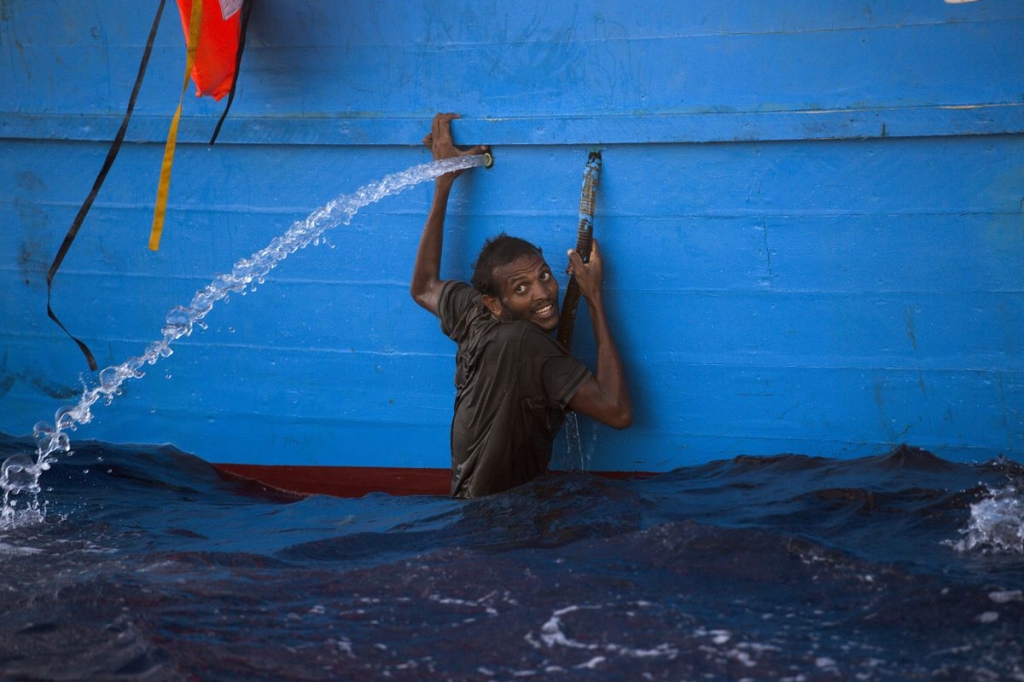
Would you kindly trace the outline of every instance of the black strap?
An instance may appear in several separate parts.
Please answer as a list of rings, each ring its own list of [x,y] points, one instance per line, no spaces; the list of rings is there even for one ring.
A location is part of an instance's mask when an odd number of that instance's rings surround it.
[[[210,141],[208,144],[213,145],[217,138],[226,117],[231,107],[235,95],[243,52],[244,51],[246,34],[252,7],[254,0],[243,0],[241,20],[240,21],[240,32],[235,64],[235,68],[233,80],[225,108],[217,124]]]
[[[118,132],[90,192],[69,229],[47,274],[47,314],[79,347],[85,356],[91,371],[97,370],[98,366],[93,355],[84,342],[72,335],[54,313],[51,306],[52,282],[95,199],[121,147],[144,77],[166,0],[160,0],[126,112]]]

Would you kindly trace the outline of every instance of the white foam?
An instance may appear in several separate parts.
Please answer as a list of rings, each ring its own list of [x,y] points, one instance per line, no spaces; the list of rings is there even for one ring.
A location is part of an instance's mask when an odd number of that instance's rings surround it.
[[[1024,601],[1024,591],[1020,590],[1011,590],[1007,591],[998,591],[990,592],[988,596],[994,602],[1002,604],[1017,601]]]
[[[1024,499],[1018,489],[1011,484],[1005,487],[995,489],[989,488],[989,496],[970,506],[971,514],[968,524],[961,532],[964,537],[956,542],[946,542],[961,552],[977,551],[984,553],[1007,554],[1024,554]]]
[[[605,662],[606,658],[603,656],[596,656],[588,661],[575,666],[575,668],[580,669],[596,669],[600,664]]]
[[[523,638],[536,649],[561,647],[584,651],[602,652],[628,658],[660,658],[675,659],[679,654],[679,649],[665,642],[653,646],[640,648],[612,642],[599,643],[589,643],[570,637],[566,632],[563,617],[578,611],[587,610],[599,610],[605,607],[592,605],[584,606],[572,605],[553,612],[551,616],[540,628],[539,639],[531,630]],[[584,663],[575,667],[586,666],[604,660],[606,656],[596,655]]]
[[[31,555],[40,553],[44,550],[30,547],[20,547],[0,542],[0,555]]]

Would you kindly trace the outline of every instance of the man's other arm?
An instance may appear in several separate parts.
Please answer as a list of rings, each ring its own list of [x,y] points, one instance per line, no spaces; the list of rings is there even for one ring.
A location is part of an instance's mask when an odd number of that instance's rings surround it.
[[[569,251],[570,267],[587,302],[597,346],[597,361],[594,376],[583,385],[568,403],[569,408],[618,429],[628,428],[634,419],[631,400],[622,363],[612,336],[603,303],[602,291],[603,265],[597,241],[595,238],[590,261],[584,264],[580,256],[573,250]]]

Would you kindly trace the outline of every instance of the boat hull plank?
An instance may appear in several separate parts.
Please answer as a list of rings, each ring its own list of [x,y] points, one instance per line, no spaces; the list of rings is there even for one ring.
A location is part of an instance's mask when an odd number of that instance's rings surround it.
[[[390,1],[349,5],[306,0],[256,6],[236,99],[217,144],[206,144],[224,103],[186,98],[161,251],[146,250],[163,144],[180,88],[184,51],[180,23],[164,21],[125,144],[54,284],[54,309],[104,366],[118,364],[158,339],[168,311],[333,198],[430,158],[420,141],[435,110],[458,110],[457,140],[495,145],[495,168],[469,171],[456,185],[447,221],[444,274],[465,279],[484,239],[504,229],[540,244],[564,284],[564,251],[575,242],[580,177],[589,150],[601,149],[604,161],[594,229],[607,259],[607,302],[636,399],[636,426],[622,433],[581,420],[582,455],[556,445],[557,465],[619,472],[654,472],[735,455],[870,456],[906,442],[954,459],[1024,458],[1024,9],[1014,0],[988,0],[959,7],[932,0],[901,3],[798,2],[770,8],[745,2],[648,3],[409,3]],[[270,467],[367,467],[443,471],[447,466],[454,346],[408,296],[408,279],[432,187],[427,183],[363,208],[350,223],[327,231],[325,244],[294,252],[251,292],[217,305],[205,322],[109,406],[97,405],[81,436],[117,442],[169,442],[218,463]],[[46,270],[93,182],[123,114],[150,20],[133,3],[37,1],[0,9],[0,254],[0,418],[0,431],[23,435],[95,380],[73,344],[46,316]],[[573,349],[591,363],[595,352],[583,308]]]

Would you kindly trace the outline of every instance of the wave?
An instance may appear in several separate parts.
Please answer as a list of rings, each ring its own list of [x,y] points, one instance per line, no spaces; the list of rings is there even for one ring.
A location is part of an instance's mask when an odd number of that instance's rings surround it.
[[[440,498],[415,501],[378,494],[358,500],[311,501],[247,481],[227,478],[203,460],[168,446],[136,446],[80,441],[73,456],[56,463],[47,477],[47,490],[39,492],[45,506],[59,514],[78,513],[94,519],[159,512],[166,505],[187,502],[199,510],[262,505],[272,508],[295,504],[305,508],[339,507],[361,522],[340,527],[327,539],[311,531],[310,547],[293,542],[289,551],[292,557],[402,556],[434,548],[459,545],[490,551],[563,546],[591,538],[619,535],[666,523],[690,520],[726,528],[760,528],[809,538],[875,561],[907,561],[942,571],[951,548],[960,553],[1024,553],[1024,466],[1006,458],[982,464],[953,463],[920,449],[902,446],[877,456],[843,460],[790,454],[770,457],[740,457],[677,470],[644,480],[611,480],[585,473],[554,472],[513,491],[467,503]],[[29,445],[27,439],[0,438],[0,456],[14,455]],[[173,531],[204,536],[223,536],[202,525]],[[379,524],[365,521],[375,517],[386,519]]]
[[[626,679],[1008,679],[1024,670],[1024,558],[995,544],[992,529],[971,526],[998,505],[1008,533],[1021,524],[1005,512],[1019,502],[1019,465],[1005,460],[976,465],[952,463],[912,448],[854,461],[804,457],[741,458],[682,469],[644,480],[612,480],[585,473],[553,473],[506,493],[468,502],[443,497],[370,495],[359,499],[291,496],[220,475],[207,462],[172,449],[83,443],[46,473],[44,522],[0,532],[0,571],[8,578],[0,597],[0,661],[25,678],[51,678],[69,667],[95,679],[178,679],[196,670],[218,671],[219,679],[300,679],[549,678]],[[0,454],[15,452],[20,444],[0,438]]]

